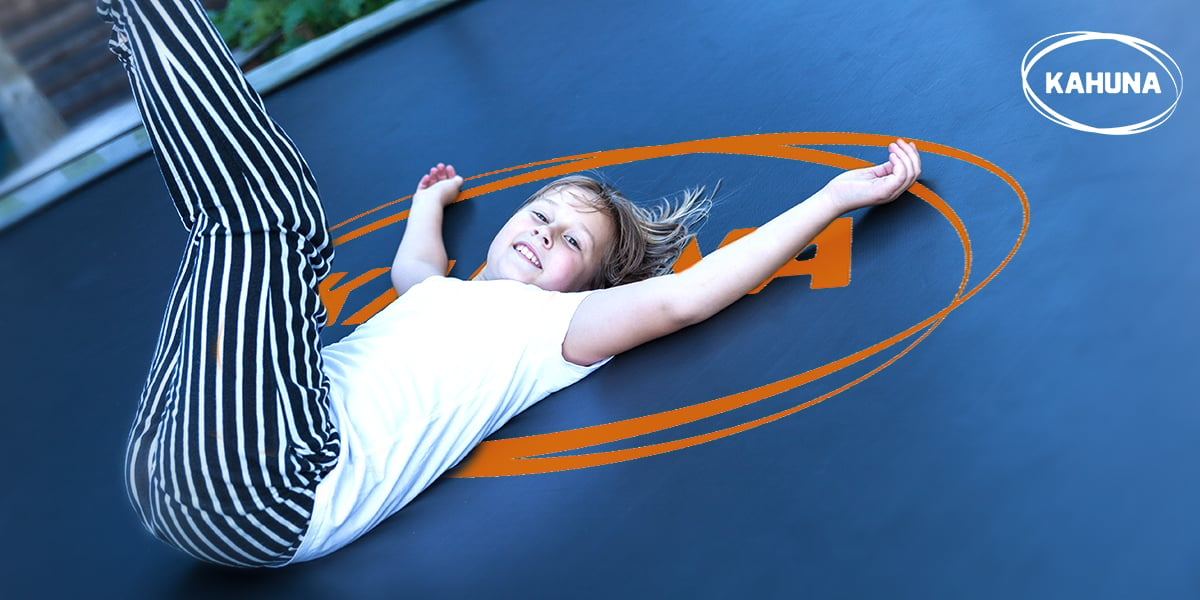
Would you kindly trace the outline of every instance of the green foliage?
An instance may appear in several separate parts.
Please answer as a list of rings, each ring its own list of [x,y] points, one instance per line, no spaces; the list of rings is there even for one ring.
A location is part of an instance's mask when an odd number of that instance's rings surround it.
[[[215,11],[209,14],[230,47],[251,49],[277,36],[264,53],[263,58],[270,58],[288,51],[312,39],[334,30],[347,23],[389,4],[392,0],[230,0],[222,11]]]

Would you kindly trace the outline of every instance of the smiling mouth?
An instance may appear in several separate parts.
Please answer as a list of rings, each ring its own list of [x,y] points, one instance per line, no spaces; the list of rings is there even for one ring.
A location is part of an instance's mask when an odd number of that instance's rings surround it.
[[[524,243],[519,243],[513,246],[514,250],[534,266],[540,269],[542,265],[539,259],[529,246]]]

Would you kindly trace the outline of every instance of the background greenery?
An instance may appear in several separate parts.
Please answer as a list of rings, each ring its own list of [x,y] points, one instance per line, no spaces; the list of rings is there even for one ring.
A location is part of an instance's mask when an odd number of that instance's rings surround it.
[[[230,47],[248,50],[267,44],[259,59],[268,60],[390,3],[395,0],[230,0],[222,10],[210,11],[210,16]]]

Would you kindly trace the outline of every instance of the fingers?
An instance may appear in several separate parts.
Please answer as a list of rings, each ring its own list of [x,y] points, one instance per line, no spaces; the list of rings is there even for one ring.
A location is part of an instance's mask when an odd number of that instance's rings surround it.
[[[891,161],[890,155],[889,157],[889,161],[874,166],[868,169],[869,174],[876,178],[883,178],[893,173],[894,165]]]
[[[903,141],[908,151],[908,154],[912,160],[913,166],[914,183],[920,176],[922,169],[921,157],[919,152],[916,147],[915,143]]]
[[[425,189],[439,182],[457,177],[455,169],[452,165],[447,165],[443,163],[439,163],[434,167],[430,168],[429,172],[422,176],[418,184],[418,190]]]
[[[907,174],[907,166],[901,156],[901,152],[896,143],[889,144],[889,163],[891,167],[891,173],[898,180],[903,180]]]
[[[921,169],[921,159],[915,145],[902,139],[889,144],[889,164],[892,168],[892,173],[895,177],[893,182],[895,186],[891,199],[897,197],[914,184],[920,175]]]
[[[903,166],[903,179],[905,189],[913,184],[919,178],[921,170],[921,162],[919,153],[915,145],[902,139],[899,139],[888,146],[891,153],[891,159]]]
[[[888,146],[889,152],[889,162],[893,164],[893,173],[901,180],[907,177],[910,166],[904,155],[904,149],[900,147],[900,140],[893,142]]]

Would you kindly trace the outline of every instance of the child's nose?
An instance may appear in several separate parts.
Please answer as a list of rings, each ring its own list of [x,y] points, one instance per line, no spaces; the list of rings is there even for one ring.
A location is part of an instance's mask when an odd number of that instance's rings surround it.
[[[538,228],[535,228],[533,232],[535,239],[539,240],[545,248],[550,248],[552,243],[552,236],[548,227],[542,227]]]

